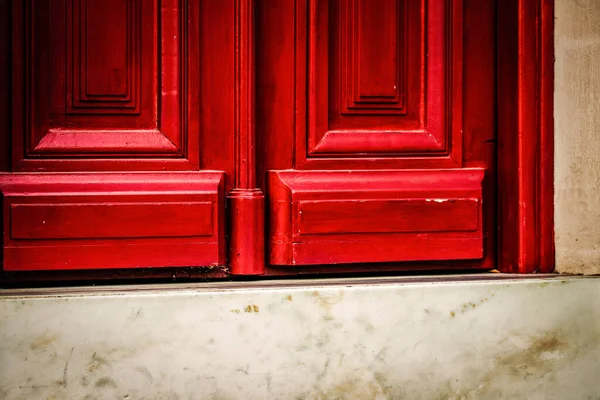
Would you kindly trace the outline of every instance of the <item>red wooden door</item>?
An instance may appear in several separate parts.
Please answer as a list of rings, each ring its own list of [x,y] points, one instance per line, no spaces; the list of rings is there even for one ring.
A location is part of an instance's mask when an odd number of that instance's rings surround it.
[[[279,274],[305,272],[418,268],[490,268],[495,264],[495,205],[494,55],[495,5],[493,1],[445,0],[268,0],[259,2],[257,48],[259,150],[262,160],[259,171],[266,174],[268,229],[268,273]]]
[[[233,4],[214,1],[140,0],[15,0],[2,2],[3,25],[11,29],[2,32],[3,60],[0,76],[8,85],[11,99],[1,99],[11,113],[12,124],[2,121],[0,164],[6,173],[1,175],[3,237],[2,266],[4,271],[201,266],[226,265],[225,221],[225,195],[231,185],[225,177],[233,171],[233,100],[234,54],[231,34],[234,18]]]
[[[495,261],[495,196],[494,61],[495,1],[472,0],[15,0],[2,3],[2,53],[11,55],[0,67],[0,78],[8,88],[0,109],[11,111],[0,132],[0,191],[2,195],[2,266],[4,271],[161,267],[230,266],[233,274],[288,274],[323,271],[443,268],[492,268]]]

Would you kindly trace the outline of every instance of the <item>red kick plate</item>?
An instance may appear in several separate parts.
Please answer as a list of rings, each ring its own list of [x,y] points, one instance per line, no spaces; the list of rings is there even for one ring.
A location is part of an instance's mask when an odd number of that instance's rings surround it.
[[[165,173],[92,173],[70,174],[0,174],[3,231],[2,266],[5,271],[52,270],[200,266],[225,264],[223,174],[219,172],[171,172]]]
[[[277,265],[308,265],[346,263],[472,259],[483,258],[482,193],[483,169],[457,169],[451,170],[325,171],[270,171],[269,178],[270,263]]]

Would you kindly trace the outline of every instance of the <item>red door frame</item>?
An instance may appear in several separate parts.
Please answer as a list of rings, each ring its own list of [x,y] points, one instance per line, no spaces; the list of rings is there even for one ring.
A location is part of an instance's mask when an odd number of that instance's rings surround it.
[[[554,0],[498,0],[498,8],[498,156],[499,234],[498,265],[501,272],[522,273],[548,273],[554,271],[553,172],[553,128]]]

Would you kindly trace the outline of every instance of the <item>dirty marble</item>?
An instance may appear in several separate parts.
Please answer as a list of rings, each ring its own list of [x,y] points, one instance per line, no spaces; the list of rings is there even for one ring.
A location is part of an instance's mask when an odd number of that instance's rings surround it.
[[[600,399],[600,278],[562,278],[494,281],[424,282],[397,279],[341,280],[329,285],[306,281],[277,288],[230,288],[222,284],[197,287],[165,286],[136,290],[94,292],[94,288],[50,295],[4,290],[0,299],[0,399],[499,399]]]

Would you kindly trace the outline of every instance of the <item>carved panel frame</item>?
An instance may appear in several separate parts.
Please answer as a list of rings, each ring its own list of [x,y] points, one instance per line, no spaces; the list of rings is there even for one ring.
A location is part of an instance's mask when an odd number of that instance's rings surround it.
[[[324,18],[316,13],[317,0],[296,0],[296,143],[306,143],[306,147],[296,146],[296,169],[351,168],[364,168],[364,159],[369,159],[369,163],[373,168],[434,167],[444,168],[462,166],[462,45],[463,1],[435,0],[421,2],[421,24],[427,28],[421,30],[421,95],[419,107],[420,118],[407,129],[329,129],[322,124],[327,121],[329,112],[328,87],[322,84],[327,82],[328,66],[316,61],[318,55],[326,51],[322,33],[326,31],[321,25]],[[352,0],[329,0],[349,4]],[[425,58],[425,45],[430,54]],[[446,34],[439,34],[439,29],[445,30]],[[453,71],[446,75],[445,70]],[[373,111],[363,114],[371,115]]]
[[[123,170],[143,169],[148,170],[193,170],[199,168],[198,132],[187,130],[188,121],[197,120],[199,111],[188,107],[188,95],[198,92],[198,80],[187,80],[188,64],[199,63],[197,51],[189,51],[199,45],[199,39],[193,35],[195,19],[187,17],[197,11],[198,4],[184,0],[154,0],[150,3],[133,1],[130,6],[126,39],[127,62],[135,65],[125,77],[127,89],[126,93],[91,95],[81,88],[85,77],[81,67],[84,45],[75,25],[84,0],[62,0],[61,6],[51,5],[57,11],[49,14],[45,28],[50,29],[53,22],[65,27],[63,31],[54,38],[50,45],[66,46],[63,52],[65,59],[58,62],[60,75],[80,77],[72,80],[49,75],[53,72],[48,58],[34,41],[36,29],[45,29],[34,23],[35,8],[44,7],[44,2],[13,0],[13,21],[24,21],[13,26],[13,104],[12,167],[14,171]],[[140,34],[142,18],[152,18],[152,37]],[[141,100],[154,103],[152,114],[141,115],[140,104]],[[136,18],[134,14],[144,5],[155,10],[150,16]],[[141,52],[141,46],[153,46],[153,51]],[[38,66],[48,64],[47,72]],[[142,53],[151,55],[152,59],[142,57]],[[54,18],[54,14],[64,14],[59,18]]]

